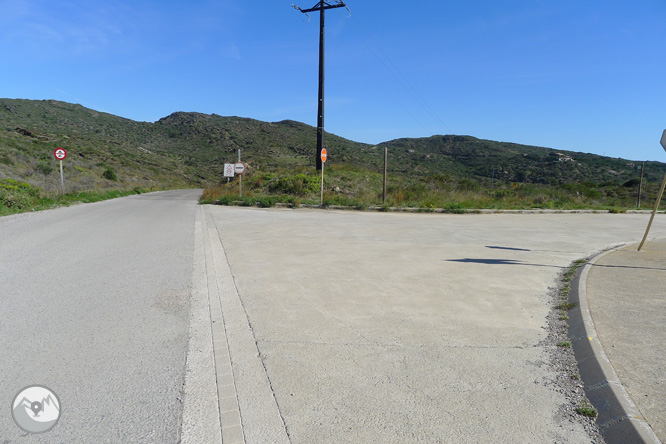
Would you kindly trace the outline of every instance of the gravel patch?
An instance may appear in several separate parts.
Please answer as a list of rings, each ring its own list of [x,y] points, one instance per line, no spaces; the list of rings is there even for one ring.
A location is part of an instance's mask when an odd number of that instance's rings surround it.
[[[551,288],[549,294],[551,298],[551,309],[547,318],[547,327],[548,335],[540,345],[544,347],[548,354],[550,367],[555,371],[556,377],[552,388],[565,396],[569,402],[561,406],[560,413],[571,422],[581,424],[594,444],[606,444],[596,422],[596,417],[585,416],[576,410],[581,407],[592,407],[584,392],[584,384],[580,376],[578,366],[568,334],[568,314],[571,307],[567,305],[569,301],[570,284],[575,276],[591,257],[582,260],[574,262],[570,267],[561,272],[557,279],[557,288]]]

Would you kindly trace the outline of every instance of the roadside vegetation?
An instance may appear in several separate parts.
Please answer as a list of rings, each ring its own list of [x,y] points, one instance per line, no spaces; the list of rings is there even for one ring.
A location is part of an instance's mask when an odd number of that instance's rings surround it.
[[[135,194],[139,194],[148,191],[137,187],[131,190],[122,190],[116,189],[104,190],[82,191],[63,194],[45,194],[41,189],[36,188],[25,182],[19,182],[12,179],[2,179],[0,182],[0,216],[4,216],[18,213],[36,211],[55,208],[62,206],[67,206],[78,203],[87,203],[100,201]]]
[[[408,208],[426,211],[441,211],[455,213],[478,209],[530,209],[575,210],[587,209],[620,213],[637,208],[638,181],[630,181],[622,183],[601,183],[588,182],[554,185],[535,183],[518,183],[493,180],[492,185],[488,181],[457,177],[446,174],[431,174],[416,176],[401,174],[389,174],[387,181],[387,199],[383,202],[383,174],[350,165],[337,164],[325,167],[323,207],[341,206],[357,209],[367,209],[388,210],[392,208]],[[243,197],[240,197],[238,178],[206,188],[201,199],[202,203],[229,205],[253,205],[268,207],[281,203],[291,206],[306,205],[320,205],[321,193],[321,175],[309,167],[302,166],[270,172],[249,169],[242,179]],[[659,183],[643,183],[641,209],[651,209],[654,204]]]

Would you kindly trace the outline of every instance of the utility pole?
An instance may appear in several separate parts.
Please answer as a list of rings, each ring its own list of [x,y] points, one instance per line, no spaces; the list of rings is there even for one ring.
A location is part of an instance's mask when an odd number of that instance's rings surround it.
[[[319,60],[318,104],[317,131],[317,145],[315,157],[316,159],[316,169],[321,171],[322,167],[321,152],[324,147],[324,83],[325,35],[325,10],[330,9],[344,7],[348,9],[345,3],[341,0],[335,0],[335,3],[331,3],[327,0],[322,0],[312,8],[308,9],[302,9],[295,5],[291,5],[296,9],[306,14],[310,12],[320,12]]]

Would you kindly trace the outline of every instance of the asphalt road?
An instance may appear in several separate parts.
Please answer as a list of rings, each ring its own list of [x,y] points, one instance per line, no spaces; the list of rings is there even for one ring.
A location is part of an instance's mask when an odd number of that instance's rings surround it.
[[[188,342],[188,323],[196,204],[200,189],[147,194],[54,210],[0,218],[0,443],[175,443],[179,440],[185,365]],[[20,389],[35,384],[47,386],[57,394],[61,403],[61,419],[52,431],[39,435],[30,435],[20,430],[12,420],[10,403]]]

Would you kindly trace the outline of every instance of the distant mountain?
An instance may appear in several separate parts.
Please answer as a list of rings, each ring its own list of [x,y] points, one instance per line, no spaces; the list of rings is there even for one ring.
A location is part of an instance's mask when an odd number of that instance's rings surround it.
[[[272,123],[238,117],[227,117],[189,112],[176,112],[154,123],[155,137],[151,146],[155,151],[175,153],[179,155],[187,155],[190,161],[212,163],[218,167],[225,162],[236,160],[237,150],[241,149],[243,159],[251,163],[256,168],[290,165],[309,165],[313,163],[316,144],[316,129],[300,122],[288,120]],[[331,134],[326,134],[326,144],[336,151],[340,160],[351,158],[355,152],[368,145],[351,141]]]
[[[134,121],[69,103],[49,100],[0,99],[0,179],[11,178],[26,181],[47,190],[57,190],[59,180],[52,152],[57,147],[68,149],[68,158],[64,161],[66,180],[71,190],[112,187],[178,187],[199,186],[220,181],[224,162],[236,162],[238,148],[251,171],[281,171],[314,164],[316,128],[302,123],[288,120],[273,123],[238,117],[227,117],[190,112],[176,112],[153,123]],[[486,182],[495,177],[504,181],[558,184],[587,181],[598,183],[610,182],[620,184],[638,176],[640,164],[636,161],[479,139],[469,136],[440,135],[427,138],[392,140],[375,146],[352,141],[326,133],[325,142],[330,155],[326,166],[345,163],[361,170],[381,171],[383,162],[383,147],[389,147],[389,171],[411,176],[440,175]],[[666,170],[666,164],[646,161],[646,179],[658,182]]]
[[[416,172],[416,174],[448,174],[455,177],[488,178],[493,177],[507,181],[523,183],[560,184],[581,182],[608,183],[623,183],[640,174],[640,161],[635,161],[554,149],[478,139],[474,137],[447,135],[413,139],[399,139],[380,144],[379,148],[388,147],[401,167],[400,172]],[[663,177],[666,165],[659,162],[645,162],[645,176],[647,180],[656,181]]]

